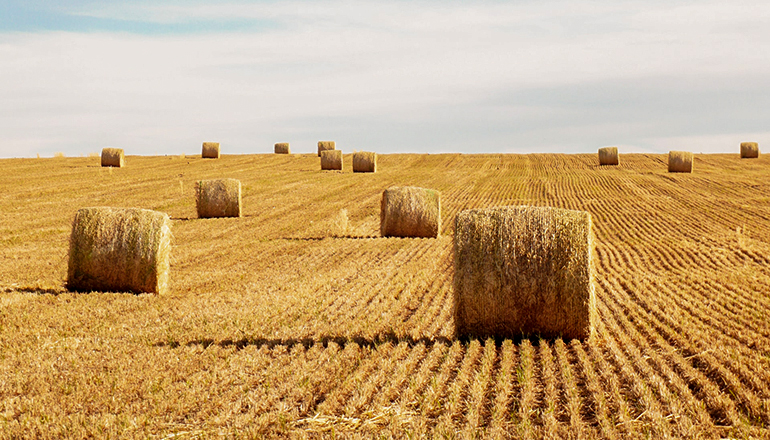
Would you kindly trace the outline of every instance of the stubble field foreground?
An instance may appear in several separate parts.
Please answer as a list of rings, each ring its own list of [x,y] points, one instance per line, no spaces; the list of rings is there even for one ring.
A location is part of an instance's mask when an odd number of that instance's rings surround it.
[[[770,406],[770,159],[742,160],[736,155],[696,155],[694,174],[667,174],[666,155],[622,155],[619,167],[599,167],[595,155],[381,155],[377,174],[352,174],[350,154],[344,157],[345,172],[321,172],[316,155],[243,155],[205,161],[199,157],[127,157],[127,169],[99,168],[99,158],[7,159],[0,162],[0,437],[70,437],[185,438],[228,436],[331,436],[583,438],[769,437]],[[594,218],[598,318],[596,338],[588,342],[553,340],[455,340],[452,317],[452,238],[454,217],[462,209],[521,204],[588,210]],[[162,296],[115,293],[69,293],[64,289],[70,228],[76,209],[88,206],[140,207],[166,212],[174,219],[170,294]],[[379,238],[379,206],[382,190],[393,185],[417,185],[442,191],[444,235],[437,239]],[[237,178],[243,182],[243,218],[196,219],[193,188],[196,179]]]

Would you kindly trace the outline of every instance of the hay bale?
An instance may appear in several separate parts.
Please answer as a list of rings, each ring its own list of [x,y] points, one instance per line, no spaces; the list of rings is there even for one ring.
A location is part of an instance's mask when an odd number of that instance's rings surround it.
[[[600,165],[619,165],[618,147],[603,147],[598,150],[598,154],[599,160]]]
[[[322,151],[332,150],[336,150],[336,146],[335,141],[318,141],[318,155],[320,158]]]
[[[196,205],[199,218],[230,217],[241,217],[241,181],[234,179],[216,179],[214,180],[203,180],[196,182]]]
[[[217,142],[203,142],[202,149],[202,158],[220,158],[220,144]]]
[[[759,158],[759,148],[758,143],[754,142],[742,142],[740,145],[740,152],[741,158]]]
[[[668,172],[678,172],[691,173],[693,168],[693,153],[689,152],[681,151],[670,151],[668,161]]]
[[[101,155],[101,167],[124,167],[125,163],[124,158],[124,150],[117,148],[103,148]]]
[[[354,173],[359,172],[376,172],[377,164],[377,154],[373,152],[353,152],[353,160],[352,164]]]
[[[343,159],[341,150],[325,150],[320,153],[321,161],[321,170],[343,170]]]
[[[514,338],[524,336],[556,337],[586,339],[592,334],[596,311],[593,277],[591,217],[588,212],[539,207],[513,206],[497,208],[460,211],[455,220],[454,255],[454,316],[457,336]]]
[[[138,293],[166,293],[169,275],[169,259],[171,236],[171,222],[167,214],[143,209],[127,209],[104,207],[93,207],[78,210],[74,218],[70,242],[67,288],[73,291],[128,291]]]
[[[277,154],[291,154],[290,151],[290,144],[288,143],[276,143],[274,147],[274,153]]]
[[[439,237],[441,227],[441,215],[440,192],[434,190],[417,187],[392,187],[383,191],[381,202],[380,230],[383,237],[393,236],[398,237]]]

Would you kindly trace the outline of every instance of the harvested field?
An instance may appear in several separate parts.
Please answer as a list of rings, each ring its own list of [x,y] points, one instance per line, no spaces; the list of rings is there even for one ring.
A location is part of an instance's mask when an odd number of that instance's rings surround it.
[[[668,174],[667,155],[625,155],[618,167],[599,167],[595,155],[378,155],[381,168],[376,174],[322,173],[315,155],[226,155],[215,161],[189,157],[130,157],[130,168],[103,169],[92,158],[0,159],[0,386],[0,430],[4,437],[92,437],[183,438],[234,436],[390,435],[395,436],[560,438],[767,437],[770,419],[770,249],[770,159],[741,160],[738,154],[698,155],[696,174]],[[459,210],[506,205],[550,206],[591,212],[594,227],[597,311],[596,337],[589,342],[553,340],[456,340],[452,333],[452,228],[447,228],[439,239],[379,238],[379,203],[384,188],[403,185],[433,188],[442,193],[442,224],[452,225]],[[145,208],[169,213],[174,237],[168,295],[65,292],[68,241],[73,215],[80,207],[97,205]],[[225,175],[243,183],[243,218],[197,219],[192,183]],[[345,235],[330,233],[344,209],[347,221]],[[351,170],[349,154],[344,169]]]

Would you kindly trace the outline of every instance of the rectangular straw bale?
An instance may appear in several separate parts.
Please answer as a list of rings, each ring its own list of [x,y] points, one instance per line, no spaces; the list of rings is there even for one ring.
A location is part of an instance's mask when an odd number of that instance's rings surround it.
[[[538,336],[547,338],[586,339],[592,334],[596,311],[593,277],[591,215],[587,212],[541,207],[512,206],[496,208],[460,211],[455,220],[454,253],[454,288],[453,299],[456,336],[484,338],[491,337],[513,338],[525,336]]]
[[[274,147],[274,153],[277,154],[291,154],[290,151],[290,144],[288,143],[276,143]]]
[[[124,156],[124,150],[117,148],[111,148],[107,147],[102,149],[101,156],[101,167],[124,167],[125,163]]]
[[[73,291],[110,291],[163,294],[167,290],[169,274],[169,260],[171,236],[171,222],[167,214],[149,210],[127,208],[93,207],[79,209],[74,218],[70,240],[67,288]]]
[[[741,158],[759,158],[759,147],[757,142],[742,142],[740,145],[740,150]]]
[[[693,153],[689,152],[681,151],[670,151],[668,161],[668,172],[676,172],[691,173],[693,169]]]
[[[383,191],[381,202],[381,218],[380,228],[382,237],[439,237],[441,228],[441,213],[440,192],[434,190],[417,187],[392,187]]]
[[[341,150],[325,150],[320,153],[321,161],[321,170],[343,170],[343,159]]]
[[[618,147],[603,147],[598,150],[598,154],[599,160],[600,165],[619,165]]]
[[[220,158],[220,144],[217,142],[203,142],[202,149],[202,158]]]
[[[377,154],[374,152],[354,152],[352,164],[354,173],[361,172],[376,172],[377,166]]]
[[[323,151],[332,150],[336,150],[336,145],[335,141],[318,141],[318,155],[320,158],[322,150]]]
[[[241,217],[241,182],[236,179],[214,179],[212,180],[203,180],[196,182],[196,203],[198,218],[232,217]]]

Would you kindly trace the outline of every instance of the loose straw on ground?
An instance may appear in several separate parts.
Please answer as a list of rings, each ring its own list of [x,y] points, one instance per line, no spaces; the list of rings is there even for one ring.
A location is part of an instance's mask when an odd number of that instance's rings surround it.
[[[596,312],[593,279],[591,216],[586,212],[543,207],[514,206],[460,211],[455,220],[454,253],[454,294],[453,298],[456,333],[458,337],[472,336],[482,339],[489,337],[514,338],[525,336],[557,337],[585,339],[591,335]]]
[[[126,291],[138,293],[166,293],[169,275],[169,260],[171,236],[171,222],[167,214],[149,210],[127,208],[93,207],[78,210],[73,221],[70,243],[67,288],[73,291]]]
[[[434,190],[417,187],[392,187],[383,191],[381,202],[380,230],[383,237],[439,237],[441,228],[441,213],[440,192]]]

